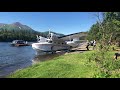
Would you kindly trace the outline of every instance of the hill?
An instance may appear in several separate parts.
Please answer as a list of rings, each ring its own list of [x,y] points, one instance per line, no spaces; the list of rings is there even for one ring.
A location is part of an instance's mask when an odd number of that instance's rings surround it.
[[[26,25],[24,25],[19,22],[15,22],[11,24],[8,24],[0,23],[0,30],[26,30],[35,31],[33,29]]]
[[[50,33],[54,33],[55,34],[59,36],[60,37],[64,36],[64,34],[58,33],[51,31],[50,32]],[[49,33],[49,32],[50,31],[44,31],[46,32],[42,32],[46,37]]]
[[[30,41],[36,41],[36,35],[41,35],[39,36],[47,37],[48,33],[49,33],[49,31],[43,32],[36,31],[34,30],[30,27],[26,25],[24,25],[19,22],[15,22],[11,24],[0,23],[0,42],[10,42],[17,39],[25,40]],[[56,34],[60,36],[63,36],[65,34],[61,34],[54,32],[51,31],[51,32]]]

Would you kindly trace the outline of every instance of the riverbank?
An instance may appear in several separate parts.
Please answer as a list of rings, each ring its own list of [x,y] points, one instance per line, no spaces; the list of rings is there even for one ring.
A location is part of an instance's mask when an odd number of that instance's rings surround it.
[[[61,56],[56,57],[51,60],[45,62],[41,62],[31,66],[25,69],[16,71],[16,72],[8,76],[10,78],[97,78],[114,77],[120,77],[120,73],[119,69],[116,69],[117,67],[116,67],[113,65],[115,67],[115,69],[111,69],[111,75],[109,76],[107,76],[107,74],[103,72],[101,72],[102,67],[99,67],[97,62],[93,60],[90,61],[91,57],[95,54],[95,51],[87,51],[89,52],[80,53],[82,52],[71,53],[67,53]],[[110,52],[106,53],[106,59],[110,60],[109,61],[108,63],[107,61],[105,65],[108,65],[108,67],[111,67],[112,63],[110,62],[111,60],[116,66],[118,65],[119,67],[120,61],[120,59],[116,60],[115,61],[113,57],[114,56],[114,52]],[[117,70],[117,72],[115,71]],[[114,63],[113,61],[114,60]]]
[[[85,59],[86,55],[89,55],[89,52],[83,54],[77,53],[70,53],[70,54],[68,53],[62,56],[57,57],[49,61],[39,63],[29,67],[30,68],[28,68],[21,70],[16,71],[15,73],[10,75],[10,78],[59,78],[70,77],[68,78],[73,77],[91,77],[93,76],[93,72],[96,72],[96,69],[92,67],[96,67],[95,66],[94,64],[89,67],[86,62],[87,62],[87,59]]]

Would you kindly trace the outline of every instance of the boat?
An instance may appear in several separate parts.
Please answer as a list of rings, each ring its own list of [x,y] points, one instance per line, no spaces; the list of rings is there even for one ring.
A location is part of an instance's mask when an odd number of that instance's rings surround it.
[[[23,40],[13,40],[11,44],[10,42],[10,45],[15,46],[29,46],[28,42]]]
[[[52,33],[49,33],[48,37],[46,38],[45,38],[41,36],[38,37],[37,35],[37,38],[38,42],[37,43],[33,43],[32,46],[33,49],[36,50],[37,54],[41,53],[42,52],[53,52],[51,53],[58,51],[65,50],[69,50],[70,48],[70,47],[64,40],[60,39],[59,39],[57,35]]]

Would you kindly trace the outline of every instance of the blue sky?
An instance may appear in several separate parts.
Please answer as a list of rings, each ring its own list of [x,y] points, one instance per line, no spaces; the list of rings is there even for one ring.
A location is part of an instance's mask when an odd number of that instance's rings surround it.
[[[21,23],[29,26],[33,29],[37,31],[44,32],[44,31],[48,31],[50,29],[52,29],[50,30],[58,33],[69,34],[80,32],[87,31],[88,31],[93,24],[96,23],[97,18],[96,20],[95,13],[97,12],[0,12],[0,23],[4,23],[9,24],[16,22],[20,22]]]

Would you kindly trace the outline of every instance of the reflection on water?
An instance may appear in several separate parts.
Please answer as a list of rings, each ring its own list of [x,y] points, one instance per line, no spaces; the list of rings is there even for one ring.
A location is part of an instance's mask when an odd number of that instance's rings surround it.
[[[62,55],[66,53],[63,51],[59,51],[53,54],[51,53],[44,53],[43,55],[43,53],[39,55],[36,55],[33,60],[32,59],[33,64],[37,64],[36,63],[45,61],[50,60],[54,58]]]

